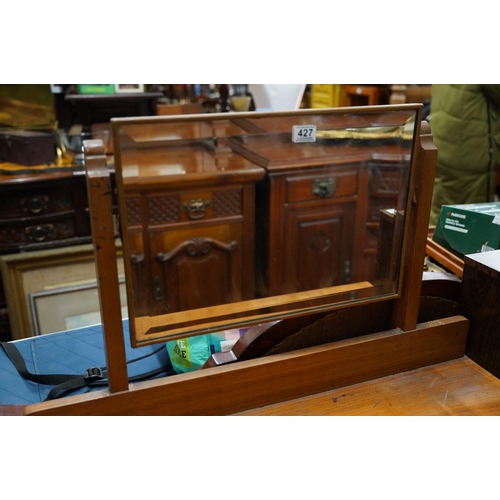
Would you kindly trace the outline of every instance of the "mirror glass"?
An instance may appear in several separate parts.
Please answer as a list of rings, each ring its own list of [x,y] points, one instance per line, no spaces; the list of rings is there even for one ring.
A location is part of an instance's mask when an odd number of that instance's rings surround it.
[[[211,114],[112,119],[115,165],[132,340],[137,345],[190,336],[339,307],[366,300],[384,300],[397,297],[402,276],[402,260],[410,201],[408,196],[422,105],[411,105],[300,110],[287,112]]]

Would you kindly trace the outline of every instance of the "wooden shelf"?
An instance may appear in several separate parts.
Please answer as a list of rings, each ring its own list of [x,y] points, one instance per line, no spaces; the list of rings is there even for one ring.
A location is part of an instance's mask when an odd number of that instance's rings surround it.
[[[124,100],[151,99],[154,99],[165,96],[160,92],[147,92],[143,93],[131,93],[103,94],[68,94],[63,98],[67,101],[71,101],[78,102],[87,101]]]

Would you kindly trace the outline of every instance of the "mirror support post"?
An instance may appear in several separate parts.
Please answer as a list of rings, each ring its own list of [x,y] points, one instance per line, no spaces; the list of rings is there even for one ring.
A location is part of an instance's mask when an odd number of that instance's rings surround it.
[[[90,214],[100,306],[104,338],[104,342],[109,389],[111,393],[128,390],[128,379],[122,321],[116,253],[115,236],[112,208],[112,189],[110,177],[106,162],[105,149],[101,140],[89,140],[84,142],[84,150]]]
[[[411,204],[412,208],[409,223],[409,240],[406,247],[401,297],[394,302],[392,317],[392,327],[401,329],[405,331],[414,330],[417,324],[418,312],[428,229],[437,157],[437,149],[434,144],[428,123],[423,122],[418,142],[418,156],[416,163]]]

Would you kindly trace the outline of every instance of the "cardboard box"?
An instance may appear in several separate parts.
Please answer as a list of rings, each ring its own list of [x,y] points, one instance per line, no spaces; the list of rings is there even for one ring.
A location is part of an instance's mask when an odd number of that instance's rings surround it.
[[[481,203],[479,204],[443,205],[441,211],[433,236],[432,240],[461,258],[465,255],[500,249],[500,203]]]
[[[114,88],[114,84],[77,84],[77,89],[80,94],[110,94],[114,93],[115,89]]]

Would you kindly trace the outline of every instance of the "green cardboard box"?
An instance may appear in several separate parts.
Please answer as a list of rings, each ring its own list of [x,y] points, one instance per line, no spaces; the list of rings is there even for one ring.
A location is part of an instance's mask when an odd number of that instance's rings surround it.
[[[432,240],[461,258],[465,255],[500,249],[500,203],[481,203],[479,204],[443,205],[441,211],[433,236]]]
[[[77,84],[77,89],[80,94],[107,94],[114,93],[114,84]]]

